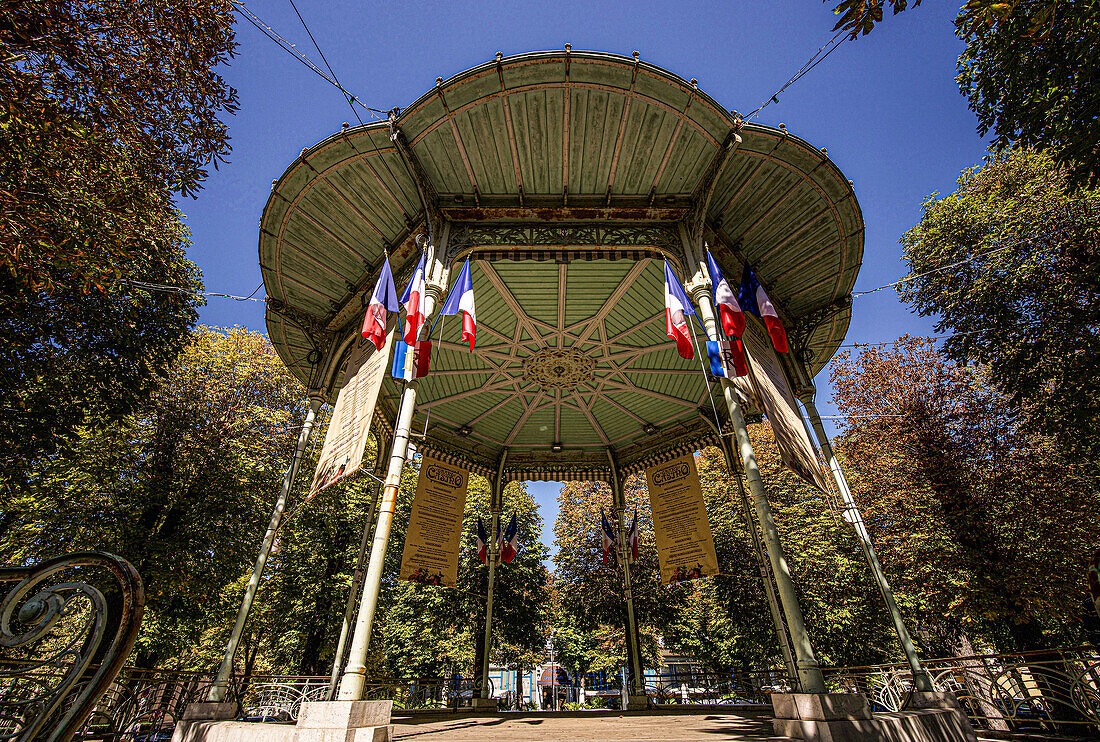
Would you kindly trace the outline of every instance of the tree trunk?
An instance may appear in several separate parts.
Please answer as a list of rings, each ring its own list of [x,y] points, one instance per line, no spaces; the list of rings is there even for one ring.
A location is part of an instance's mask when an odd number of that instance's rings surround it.
[[[523,680],[524,668],[520,667],[517,667],[516,672],[516,692],[515,708],[517,711],[522,709],[523,687]]]

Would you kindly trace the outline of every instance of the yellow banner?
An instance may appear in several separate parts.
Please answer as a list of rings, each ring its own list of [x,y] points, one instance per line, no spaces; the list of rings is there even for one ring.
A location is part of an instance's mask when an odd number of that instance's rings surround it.
[[[390,347],[394,333],[391,328],[382,350],[378,351],[370,340],[358,337],[345,366],[344,383],[340,390],[310,489],[309,497],[332,484],[349,476],[361,468],[372,418],[379,392],[387,370]]]
[[[400,579],[434,585],[456,587],[463,516],[469,476],[465,469],[440,462],[426,455],[422,458],[420,472],[406,535],[400,570]]]
[[[712,534],[708,520],[700,482],[693,455],[690,454],[645,470],[660,566],[662,585],[719,574],[718,563]]]

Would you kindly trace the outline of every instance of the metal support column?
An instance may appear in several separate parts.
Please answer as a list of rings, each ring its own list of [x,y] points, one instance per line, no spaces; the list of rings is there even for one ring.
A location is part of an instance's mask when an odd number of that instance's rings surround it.
[[[347,642],[351,632],[354,611],[364,578],[363,565],[366,557],[367,549],[373,535],[378,505],[382,488],[380,482],[373,482],[371,500],[363,526],[363,533],[351,584],[349,588],[340,632],[334,653],[334,659],[327,696],[327,700],[334,700],[341,673],[345,664],[348,647]],[[376,441],[378,450],[373,473],[377,476],[381,471],[382,462],[388,458],[389,446],[383,449],[383,442],[380,438]]]
[[[736,391],[727,379],[720,380],[730,420],[736,435],[737,445],[757,516],[762,529],[766,548],[794,649],[800,687],[803,693],[826,693],[824,679],[807,633],[795,586],[785,556],[760,474]],[[696,301],[708,338],[715,340],[719,338],[709,283],[697,283],[692,288],[692,298]]]
[[[221,663],[214,681],[209,689],[206,701],[210,703],[224,703],[232,671],[233,660],[250,613],[257,589],[285,510],[288,497],[293,485],[303,454],[312,434],[316,414],[324,400],[317,390],[311,390],[308,410],[298,437],[297,446],[287,470],[258,555]]]
[[[489,673],[492,627],[492,617],[496,567],[500,558],[500,544],[498,540],[503,493],[505,485],[503,477],[505,463],[508,449],[504,449],[499,460],[497,476],[491,484],[490,500],[491,528],[489,536],[490,542],[487,546],[488,577],[486,601],[486,609],[482,655],[479,659],[481,672],[480,698],[489,699]]]
[[[912,672],[916,690],[923,692],[934,692],[935,688],[931,678],[920,662],[919,656],[905,625],[891,588],[876,554],[869,534],[851,492],[843,472],[835,456],[814,401],[816,390],[812,385],[803,388],[800,397],[807,411],[821,450],[831,471],[844,508],[844,517],[854,528],[877,586],[889,612],[896,632]]]
[[[611,483],[613,494],[613,500],[617,521],[618,550],[623,571],[624,597],[627,611],[627,649],[630,654],[628,665],[632,665],[634,669],[631,695],[644,696],[645,692],[643,666],[641,660],[640,644],[634,607],[631,579],[631,554],[626,536],[626,514],[625,485],[610,449],[607,449],[612,471]]]
[[[406,384],[401,398],[396,422],[391,454],[375,529],[364,587],[348,658],[340,683],[337,700],[346,701],[361,701],[365,684],[365,664],[370,636],[379,595],[386,550],[393,519],[402,470],[406,459],[419,379],[414,379]],[[425,334],[430,328],[430,320],[446,283],[445,271],[435,256],[445,254],[445,236],[435,251],[428,245],[429,279],[423,309],[425,320],[421,334]]]
[[[744,519],[751,538],[768,604],[788,675],[797,683],[799,679],[786,626],[781,613],[767,559],[760,538],[752,508],[746,495],[740,469],[737,465],[729,439],[722,437],[722,450],[731,479],[736,479]]]

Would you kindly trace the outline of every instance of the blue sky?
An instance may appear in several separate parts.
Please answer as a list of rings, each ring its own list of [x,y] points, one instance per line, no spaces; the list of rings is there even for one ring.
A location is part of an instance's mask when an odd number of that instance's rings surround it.
[[[832,34],[831,5],[814,0],[640,3],[558,0],[551,2],[352,2],[348,0],[294,0],[343,85],[372,108],[405,107],[433,85],[437,76],[448,77],[492,58],[498,50],[506,54],[565,47],[629,54],[636,49],[644,59],[697,82],[725,107],[747,113],[769,98]],[[868,37],[846,43],[757,117],[765,124],[785,123],[791,132],[828,151],[829,156],[854,183],[867,225],[864,261],[856,292],[893,282],[906,273],[897,239],[919,219],[921,201],[933,192],[950,193],[961,170],[981,160],[986,147],[975,131],[975,120],[953,80],[961,44],[953,34],[957,3],[928,3],[887,20]],[[258,221],[272,183],[299,152],[355,119],[340,93],[242,20],[238,23],[239,57],[222,73],[240,93],[241,111],[231,119],[232,161],[212,174],[199,198],[180,202],[192,234],[190,256],[202,269],[207,290],[247,296],[261,283],[257,247]],[[931,321],[913,315],[891,290],[856,299],[847,343],[891,340],[904,333],[931,334]],[[288,0],[253,0],[247,6],[319,65],[320,60]],[[262,304],[212,298],[201,314],[203,324],[264,329]],[[548,544],[557,510],[555,483],[531,484],[543,508]],[[825,372],[818,380],[822,415],[834,412]]]

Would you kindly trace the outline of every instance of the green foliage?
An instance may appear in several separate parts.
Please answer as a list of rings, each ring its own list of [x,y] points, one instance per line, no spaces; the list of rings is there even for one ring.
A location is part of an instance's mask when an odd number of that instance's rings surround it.
[[[199,329],[166,375],[156,380],[158,388],[142,410],[112,421],[105,414],[82,427],[68,452],[43,460],[28,474],[25,488],[4,490],[0,513],[0,562],[27,563],[82,549],[110,550],[134,563],[145,581],[148,603],[136,661],[146,664],[176,660],[185,661],[207,625],[207,604],[251,565],[277,489],[294,445],[293,429],[301,425],[307,405],[300,385],[290,376],[263,336],[239,329],[225,332]]]
[[[922,314],[938,316],[937,330],[956,333],[944,345],[950,359],[989,365],[992,383],[1009,396],[1008,404],[1028,417],[1040,430],[1059,439],[1061,445],[1095,456],[1100,450],[1100,379],[1094,371],[1100,359],[1100,343],[1094,331],[1100,320],[1100,190],[1067,191],[1066,173],[1047,155],[1026,150],[1010,150],[991,157],[984,166],[967,169],[958,180],[957,192],[939,199],[934,194],[924,202],[921,222],[903,236],[902,242],[913,278],[905,283],[900,295]]]
[[[477,516],[481,516],[489,529],[489,485],[483,478],[471,476],[464,515],[459,573],[455,589],[396,580],[419,467],[419,460],[405,466],[387,557],[384,591],[380,600],[382,649],[374,644],[379,669],[389,676],[406,678],[437,677],[454,671],[472,675],[476,663],[475,650],[478,632],[483,631],[488,568],[477,559],[475,543]],[[517,514],[520,548],[512,563],[497,565],[494,594],[492,661],[513,668],[525,669],[539,662],[546,639],[545,613],[549,603],[548,576],[542,564],[548,553],[540,538],[542,523],[535,503],[522,483],[509,485],[503,495],[502,520]]]
[[[625,626],[626,616],[621,567],[615,561],[603,565],[600,529],[601,507],[611,520],[613,516],[611,488],[606,484],[595,482],[571,482],[564,484],[558,496],[559,515],[555,525],[555,537],[558,549],[555,559],[555,568],[558,612],[554,618],[556,634],[560,635],[562,664],[575,673],[618,668],[626,664]],[[671,621],[689,588],[682,585],[667,587],[660,585],[657,554],[654,542],[652,521],[644,479],[635,475],[627,480],[625,490],[628,525],[637,507],[639,538],[639,558],[632,563],[631,580],[635,614],[641,641],[642,662],[647,666],[656,665],[662,628]],[[599,638],[577,636],[578,632],[592,632]]]
[[[892,349],[868,348],[856,359],[840,355],[831,375],[841,411],[853,415],[839,444],[853,491],[876,544],[876,548],[904,612],[924,629],[917,634],[934,654],[956,651],[967,636],[1003,650],[1034,650],[1082,640],[1075,615],[1084,585],[1080,564],[1093,540],[1090,526],[1100,515],[1096,467],[1068,456],[1049,439],[1034,433],[1006,404],[980,367],[954,365],[937,352],[932,341],[903,337]]]
[[[1073,188],[1100,185],[1100,126],[1097,122],[1097,112],[1100,108],[1100,0],[1017,0],[1013,2],[990,3],[971,0],[960,13],[957,26],[967,45],[959,59],[957,82],[979,120],[979,135],[992,132],[997,147],[1012,145],[1048,149],[1056,163],[1071,169],[1070,184]]]
[[[236,109],[236,93],[214,72],[234,51],[231,4],[222,0],[134,3],[123,0],[68,1],[16,0],[5,3],[0,26],[0,206],[0,394],[7,400],[0,418],[0,434],[9,446],[0,476],[17,478],[42,454],[51,455],[82,423],[85,409],[100,408],[93,419],[115,419],[137,408],[186,341],[186,333],[197,317],[194,298],[129,290],[124,279],[199,288],[196,269],[184,257],[187,235],[171,194],[191,195],[201,186],[207,164],[228,154],[227,127],[217,118]]]
[[[889,5],[894,15],[907,9],[910,0],[842,0],[836,4],[833,12],[840,17],[833,29],[835,31],[841,29],[848,31],[851,38],[855,38],[869,33],[877,23],[883,20],[883,6]],[[912,4],[915,8],[921,4],[921,0],[913,0]]]
[[[1069,183],[1072,189],[1100,184],[1100,132],[1096,113],[1100,108],[1100,0],[966,0],[955,19],[956,33],[967,45],[958,59],[956,81],[979,120],[978,131],[983,138],[991,131],[998,149],[1010,146],[1034,147],[1050,152],[1056,163],[1071,170]],[[908,9],[909,0],[822,0],[836,3],[833,12],[841,17],[833,29],[845,29],[853,39],[870,32],[883,18],[883,7],[889,5],[895,14]]]

